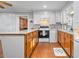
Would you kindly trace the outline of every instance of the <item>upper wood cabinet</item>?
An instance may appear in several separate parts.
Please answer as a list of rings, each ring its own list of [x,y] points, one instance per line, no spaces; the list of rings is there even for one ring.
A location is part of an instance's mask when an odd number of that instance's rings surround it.
[[[73,35],[62,31],[58,31],[58,41],[63,48],[65,50],[69,57],[72,57],[73,55]]]

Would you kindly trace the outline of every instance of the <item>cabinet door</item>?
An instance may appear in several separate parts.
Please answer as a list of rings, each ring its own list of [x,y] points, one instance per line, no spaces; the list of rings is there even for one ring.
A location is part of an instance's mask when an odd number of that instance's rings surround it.
[[[58,31],[58,42],[61,43],[61,31]]]
[[[26,59],[27,55],[27,35],[25,35],[24,39],[25,37],[24,42],[24,56]]]
[[[61,32],[61,44],[63,48],[64,46],[64,32]]]
[[[65,42],[64,47],[69,56],[70,56],[70,52],[71,54],[70,49],[70,34],[66,33],[65,34]]]
[[[27,57],[31,57],[30,56],[32,52],[33,47],[32,44],[33,44],[32,39],[31,33],[30,32],[27,36],[27,40],[26,44],[27,42],[26,47],[27,53]]]
[[[59,44],[60,42],[60,35],[58,30],[57,37]]]
[[[33,33],[32,31],[33,39],[33,49],[35,47],[36,43],[36,31],[34,31]]]
[[[35,47],[38,42],[38,33],[39,32],[35,31],[33,33],[33,45],[34,49]]]
[[[27,57],[30,57],[32,50],[32,42],[29,38],[29,41],[27,41]]]
[[[74,43],[73,36],[74,35],[70,35],[70,40],[71,38],[70,42],[71,42],[70,46],[71,52],[71,57],[73,57],[74,45],[73,41]]]
[[[39,40],[38,39],[38,31],[36,31],[35,34],[36,42],[35,40],[36,44],[37,44]]]

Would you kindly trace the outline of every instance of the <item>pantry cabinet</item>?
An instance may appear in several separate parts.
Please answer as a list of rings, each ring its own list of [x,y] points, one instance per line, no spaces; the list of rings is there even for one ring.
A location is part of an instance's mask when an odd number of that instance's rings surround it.
[[[34,49],[38,43],[38,31],[34,31],[30,33],[27,33],[25,36],[25,57],[28,57],[26,58],[30,57]]]
[[[58,31],[58,41],[59,43],[68,55],[69,57],[73,57],[73,35],[69,33],[61,31]]]

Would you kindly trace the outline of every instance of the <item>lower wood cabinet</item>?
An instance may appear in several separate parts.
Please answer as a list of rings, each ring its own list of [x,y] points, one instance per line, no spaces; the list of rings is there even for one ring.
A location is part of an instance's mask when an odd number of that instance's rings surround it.
[[[73,57],[74,52],[73,54],[74,50],[74,41],[73,37],[74,39],[73,35],[70,35],[71,40],[70,43],[71,41],[70,47],[71,47],[70,51],[71,53],[71,57]]]
[[[73,35],[72,34],[61,31],[58,31],[58,41],[62,47],[68,55],[69,57],[73,57]]]
[[[25,57],[28,58],[30,57],[33,51],[38,43],[39,39],[38,41],[38,31],[33,31],[35,32],[27,33],[25,36]]]
[[[59,33],[62,34],[60,36],[61,44],[64,48],[65,39],[64,41],[64,32]]]
[[[71,40],[72,40],[70,36],[71,36],[71,34],[65,33],[65,35],[64,33],[65,37],[64,41],[65,39],[64,47],[69,56],[71,56]]]
[[[32,39],[33,37],[33,47],[34,49],[39,40],[38,39],[38,31],[35,31],[31,34],[33,35]]]

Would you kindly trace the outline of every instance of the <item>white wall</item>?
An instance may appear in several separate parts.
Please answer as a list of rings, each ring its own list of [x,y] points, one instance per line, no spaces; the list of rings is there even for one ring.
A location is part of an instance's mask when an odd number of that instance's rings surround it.
[[[48,18],[49,22],[49,24],[55,24],[56,23],[55,20],[55,12],[51,11],[35,11],[34,13],[33,11],[33,16],[34,24],[39,24],[41,18]]]
[[[24,58],[24,36],[21,35],[0,35],[0,39],[2,43],[3,55],[5,58]],[[28,16],[28,20],[32,19],[32,13],[0,13],[0,34],[1,32],[4,33],[9,32],[7,34],[10,32],[13,33],[17,34],[15,33],[17,32],[21,32],[19,29],[19,16]],[[23,32],[24,32],[24,31],[23,30]],[[25,30],[25,32],[26,32],[26,31]]]
[[[61,15],[60,11],[34,11],[33,14],[33,18],[34,24],[40,24],[40,19],[43,18],[48,18],[49,24],[49,25],[52,24],[56,24],[56,22],[60,22],[61,21],[61,17],[60,19]],[[39,39],[40,42],[52,42],[50,43],[54,42],[52,43],[57,42],[57,37],[56,39],[57,35],[57,30],[55,29],[49,29],[50,31],[50,38],[49,39],[51,40],[45,39],[46,40],[42,39]],[[46,30],[44,27],[43,30]]]
[[[19,32],[20,31],[19,28],[19,16],[28,16],[28,22],[31,18],[32,20],[32,13],[0,13],[0,33],[3,32]],[[29,27],[29,26],[28,25],[28,27]]]
[[[67,3],[62,9],[61,12],[61,16],[62,18],[61,19],[63,24],[66,23],[70,24],[72,21],[72,16],[70,14],[71,11],[73,11],[73,2],[69,2],[71,3]]]
[[[18,30],[18,20],[16,19],[18,19],[15,14],[12,14],[0,13],[0,32],[17,32]]]
[[[55,14],[56,22],[61,22],[62,23],[61,15],[61,11],[56,11],[56,16]]]
[[[26,32],[28,30],[28,31],[32,29],[31,28],[30,20],[34,19],[33,18],[33,12],[17,12],[12,14],[16,14],[18,18],[19,21],[19,16],[27,16],[28,20],[28,29],[27,30],[23,30],[19,32]],[[18,29],[19,29],[19,28],[18,27]]]
[[[75,1],[73,5],[74,6],[74,10],[75,14],[74,12],[74,16],[73,19],[74,17],[73,22],[74,36],[74,56],[75,58],[79,58],[79,2],[77,1]]]

